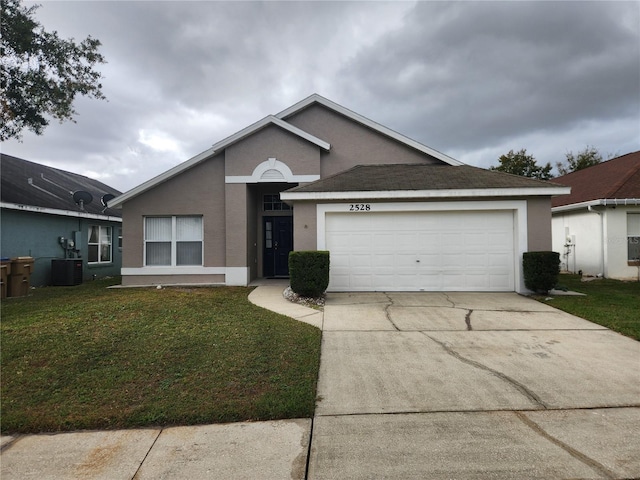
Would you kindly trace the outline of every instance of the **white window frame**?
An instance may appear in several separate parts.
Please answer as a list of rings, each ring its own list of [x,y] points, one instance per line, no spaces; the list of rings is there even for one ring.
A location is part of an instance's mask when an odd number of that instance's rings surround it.
[[[187,267],[192,267],[203,266],[204,260],[204,224],[202,215],[152,215],[143,217],[143,237],[144,241],[143,256],[143,263],[145,268]],[[171,218],[171,265],[147,265],[147,236],[146,232],[147,224],[146,218]],[[200,218],[200,240],[193,240],[201,242],[201,261],[200,265],[177,265],[177,244],[179,243],[177,239],[177,218]]]
[[[89,261],[89,252],[87,252],[87,264],[89,265],[108,264],[113,263],[113,229],[111,226],[103,225],[90,225],[88,235],[88,249],[92,246],[97,246],[98,260],[96,261]],[[109,245],[109,260],[102,260],[102,245]],[[98,242],[91,242],[91,230],[94,228],[98,228]],[[103,235],[103,229],[106,229],[109,234],[104,236]],[[103,242],[104,237],[108,238],[108,242]]]

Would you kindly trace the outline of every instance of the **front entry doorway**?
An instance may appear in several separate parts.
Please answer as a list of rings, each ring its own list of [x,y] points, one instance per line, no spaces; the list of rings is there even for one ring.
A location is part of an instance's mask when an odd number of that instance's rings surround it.
[[[264,251],[263,277],[289,277],[288,262],[289,253],[293,250],[293,217],[289,216],[267,216],[263,218],[263,227],[264,237],[263,239]]]

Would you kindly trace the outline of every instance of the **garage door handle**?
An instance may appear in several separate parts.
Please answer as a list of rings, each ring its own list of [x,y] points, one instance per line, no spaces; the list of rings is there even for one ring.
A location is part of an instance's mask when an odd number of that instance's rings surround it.
[[[416,260],[416,263],[420,263],[420,260]]]

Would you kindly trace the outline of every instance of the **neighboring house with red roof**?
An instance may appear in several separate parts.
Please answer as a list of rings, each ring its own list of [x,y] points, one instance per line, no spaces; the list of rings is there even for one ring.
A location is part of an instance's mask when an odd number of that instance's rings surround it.
[[[561,269],[572,272],[582,271],[585,275],[601,275],[608,278],[621,279],[638,279],[640,274],[640,150],[607,161],[554,179],[554,182],[571,187],[571,194],[552,199],[552,222],[553,250],[561,253]]]

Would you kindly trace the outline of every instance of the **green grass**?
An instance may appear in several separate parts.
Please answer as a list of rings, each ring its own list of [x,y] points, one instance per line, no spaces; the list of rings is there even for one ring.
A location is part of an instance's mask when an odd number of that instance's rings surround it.
[[[107,285],[119,283],[119,279],[93,281],[77,287],[50,287],[37,289],[28,297],[2,300],[1,348],[2,372],[1,411],[2,431],[7,433],[126,428],[159,425],[177,425],[308,417],[313,416],[319,363],[321,332],[316,328],[255,306],[246,299],[251,289],[241,287],[140,289],[107,289]]]
[[[597,279],[587,282],[583,282],[578,275],[563,275],[559,277],[559,288],[565,289],[586,294],[586,297],[578,296],[557,296],[547,300],[548,297],[542,297],[538,300],[572,314],[609,328],[630,337],[640,341],[640,282],[625,282],[607,279]]]

